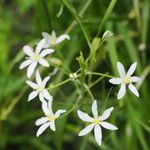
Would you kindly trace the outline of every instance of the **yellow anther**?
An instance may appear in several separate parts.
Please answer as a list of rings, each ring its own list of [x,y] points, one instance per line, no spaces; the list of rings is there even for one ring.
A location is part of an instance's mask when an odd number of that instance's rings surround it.
[[[38,61],[39,60],[39,56],[40,55],[36,54],[33,56],[33,60]]]
[[[52,121],[56,119],[54,115],[51,115],[47,117],[49,121]]]
[[[56,45],[56,38],[52,38],[50,42],[52,46],[53,45]]]
[[[95,119],[93,122],[96,124],[100,124],[100,120],[99,119]]]
[[[123,81],[125,84],[129,84],[131,82],[129,78],[125,77],[123,80]]]
[[[44,89],[44,87],[40,86],[35,89],[35,90],[40,92],[41,91],[45,90]]]

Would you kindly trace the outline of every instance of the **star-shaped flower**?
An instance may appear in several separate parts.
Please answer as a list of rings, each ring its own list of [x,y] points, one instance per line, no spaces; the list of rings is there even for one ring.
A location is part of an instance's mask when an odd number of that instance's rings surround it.
[[[134,72],[136,68],[137,64],[136,62],[132,64],[127,72],[128,73],[126,73],[123,65],[119,62],[117,62],[117,67],[120,77],[118,78],[113,78],[108,81],[111,83],[117,85],[117,84],[121,84],[121,87],[118,93],[118,94],[117,98],[120,99],[125,95],[127,87],[128,88],[129,88],[131,92],[135,94],[138,98],[139,97],[139,93],[135,86],[131,83],[135,82],[136,83],[141,81],[141,79],[139,77],[135,76],[131,76]]]
[[[44,99],[51,101],[52,101],[52,97],[49,93],[47,89],[45,87],[47,83],[50,78],[50,76],[45,77],[43,81],[42,80],[38,70],[36,72],[36,82],[38,83],[35,83],[31,81],[27,80],[26,82],[29,86],[33,88],[34,91],[30,93],[28,97],[28,101],[30,101],[34,99],[38,94],[39,96],[40,101],[42,101],[42,102],[46,100]]]
[[[97,105],[97,101],[95,100],[92,105],[92,112],[94,117],[93,118],[91,117],[86,113],[79,110],[77,112],[80,119],[86,122],[90,123],[90,125],[89,125],[80,131],[78,135],[81,136],[83,136],[87,134],[93,130],[94,128],[94,133],[96,142],[100,145],[101,145],[102,137],[102,133],[101,126],[107,129],[111,130],[115,130],[119,129],[115,126],[103,120],[106,120],[110,115],[113,109],[113,107],[106,109],[102,115],[100,117],[98,114]]]
[[[37,132],[36,136],[39,137],[37,136],[41,135],[49,126],[51,130],[55,131],[56,129],[55,124],[55,120],[58,119],[61,114],[66,112],[66,110],[61,110],[63,109],[58,110],[54,113],[53,114],[52,107],[52,101],[48,101],[47,103],[46,101],[42,103],[42,109],[45,114],[45,117],[42,117],[37,120],[36,120],[35,124],[36,126],[40,126],[40,127]]]
[[[53,46],[57,45],[66,39],[70,40],[70,39],[69,35],[65,34],[63,34],[58,37],[56,37],[56,34],[54,30],[53,30],[51,34],[51,35],[46,32],[43,32],[42,35],[45,41],[45,46],[44,47],[46,48],[51,47],[55,47]]]
[[[29,79],[32,75],[35,69],[38,64],[38,63],[42,65],[42,66],[49,67],[49,66],[48,62],[44,59],[45,56],[49,54],[54,52],[54,50],[52,49],[46,49],[42,50],[45,44],[45,40],[44,39],[42,40],[38,43],[36,48],[35,51],[35,53],[33,49],[33,48],[27,45],[23,47],[23,50],[24,52],[27,56],[25,61],[21,63],[20,67],[18,68],[22,69],[28,66],[27,72],[27,76]]]

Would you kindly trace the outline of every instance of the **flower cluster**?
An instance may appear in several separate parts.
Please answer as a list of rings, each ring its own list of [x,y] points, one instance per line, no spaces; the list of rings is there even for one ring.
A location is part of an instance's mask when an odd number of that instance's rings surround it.
[[[27,45],[23,47],[23,51],[27,56],[25,61],[20,65],[20,69],[27,67],[27,77],[30,78],[35,72],[35,78],[36,82],[29,80],[26,81],[26,84],[30,86],[33,90],[29,95],[28,97],[28,101],[30,101],[34,99],[34,98],[38,96],[41,103],[42,109],[45,115],[45,116],[40,118],[36,120],[35,124],[36,126],[40,126],[37,132],[37,137],[43,133],[49,126],[52,131],[55,131],[56,129],[55,125],[55,121],[59,118],[61,114],[66,112],[66,110],[62,109],[58,110],[54,113],[52,109],[52,106],[53,98],[46,87],[46,85],[50,78],[50,76],[45,77],[42,81],[41,75],[38,70],[36,70],[38,64],[39,66],[39,64],[45,67],[49,67],[49,63],[45,57],[50,54],[52,55],[55,51],[55,47],[65,39],[70,40],[70,39],[69,35],[65,34],[61,35],[62,36],[56,37],[55,31],[52,31],[51,35],[45,32],[42,33],[43,38],[40,40],[35,49],[34,51],[32,47],[31,47]],[[100,145],[101,145],[102,139],[102,127],[106,129],[113,130],[117,130],[118,128],[110,123],[106,122],[105,120],[109,118],[110,115],[114,108],[112,107],[109,108],[104,111],[102,115],[98,115],[98,109],[97,102],[98,101],[94,100],[92,106],[92,111],[93,117],[90,116],[86,113],[79,110],[77,112],[78,117],[83,121],[89,123],[89,125],[87,126],[79,132],[78,136],[83,136],[89,133],[93,130],[94,130],[94,134],[96,142]],[[127,88],[138,97],[139,97],[139,95],[138,91],[134,85],[132,84],[134,83],[141,82],[140,78],[136,76],[132,76],[136,68],[137,64],[136,62],[131,65],[129,69],[126,74],[124,66],[119,62],[117,62],[117,67],[119,74],[120,77],[113,77],[113,78],[109,80],[109,82],[116,85],[121,84],[120,90],[119,90],[118,94],[117,99],[121,99],[125,95]],[[71,73],[69,76],[69,80],[74,82],[74,84],[76,80],[79,76],[76,71],[76,73]],[[102,37],[103,41],[105,41],[110,38],[113,34],[109,31],[106,31]]]
[[[28,97],[28,101],[30,101],[34,99],[35,97],[39,96],[39,100],[41,101],[42,109],[46,116],[39,119],[35,122],[36,125],[41,127],[37,130],[37,138],[49,125],[51,130],[55,131],[55,120],[59,118],[59,116],[63,113],[67,111],[61,109],[56,111],[55,115],[52,110],[52,106],[53,98],[46,87],[46,85],[50,78],[50,76],[45,77],[42,81],[42,79],[40,74],[38,70],[35,71],[36,68],[38,64],[39,64],[45,67],[49,67],[49,64],[45,57],[50,54],[52,54],[56,51],[54,49],[56,45],[57,45],[66,39],[70,40],[70,39],[69,35],[65,34],[62,35],[58,37],[56,37],[56,35],[55,31],[52,31],[51,35],[45,32],[42,33],[43,38],[40,40],[35,49],[35,50],[30,46],[27,45],[23,47],[23,50],[26,55],[27,55],[26,60],[22,63],[21,64],[19,68],[22,69],[26,67],[28,67],[27,70],[27,77],[29,78],[36,72],[35,76],[36,82],[36,83],[29,80],[26,81],[26,84],[30,86],[33,90],[29,95]]]

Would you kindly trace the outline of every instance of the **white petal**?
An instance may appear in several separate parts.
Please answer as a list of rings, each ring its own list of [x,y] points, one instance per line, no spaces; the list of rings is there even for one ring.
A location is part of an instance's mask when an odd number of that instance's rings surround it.
[[[39,62],[40,64],[45,67],[49,67],[49,64],[45,59],[41,58],[40,57]]]
[[[55,114],[55,116],[56,118],[60,116],[61,114],[66,112],[66,110],[65,110],[59,109],[61,110],[57,110]]]
[[[49,42],[51,36],[46,32],[42,32],[42,36],[47,40],[47,38]]]
[[[54,50],[52,49],[47,49],[43,50],[40,54],[41,59],[42,58],[49,54],[54,52]]]
[[[50,129],[54,131],[56,131],[55,122],[56,121],[51,121],[50,124]]]
[[[39,54],[42,49],[43,48],[44,48],[46,42],[45,39],[42,39],[37,45],[36,49],[36,53],[38,53]]]
[[[46,101],[44,98],[43,93],[41,91],[39,94],[39,98],[42,103]]]
[[[124,66],[121,64],[123,63],[117,62],[117,69],[121,78],[124,78],[126,74],[125,71]]]
[[[113,78],[108,81],[111,83],[116,85],[119,84],[120,84],[124,81],[120,78]]]
[[[94,118],[97,118],[98,116],[97,105],[97,101],[95,100],[92,105],[92,111]]]
[[[38,70],[36,72],[36,81],[38,84],[39,85],[43,84],[42,83],[42,80]]]
[[[57,45],[58,44],[64,40],[66,39],[70,40],[70,39],[69,35],[65,34],[64,34],[60,36],[59,36],[56,41]]]
[[[119,129],[115,126],[107,122],[101,122],[101,126],[107,129],[112,130],[116,130]]]
[[[47,78],[46,76],[42,82],[42,86],[45,87],[47,83],[50,78],[50,76],[47,76]]]
[[[36,127],[37,126],[41,125],[47,122],[48,120],[48,118],[46,117],[42,117],[38,119],[37,119],[35,123]]]
[[[126,91],[126,85],[123,83],[122,83],[119,91],[117,97],[117,99],[120,99],[125,95]]]
[[[136,68],[137,64],[137,62],[136,62],[132,64],[129,69],[126,75],[128,77],[130,77],[134,72]]]
[[[34,91],[30,93],[28,97],[28,101],[30,101],[35,98],[38,94],[38,92],[36,91]]]
[[[43,124],[38,130],[36,135],[37,137],[43,133],[50,125],[50,122],[46,122],[48,123]]]
[[[52,101],[52,97],[46,89],[42,91],[44,98],[50,101]]]
[[[32,63],[32,60],[28,59],[29,60],[25,60],[24,63],[23,61],[19,67],[19,69],[22,69],[26,67]]]
[[[27,84],[34,89],[38,88],[37,87],[37,83],[36,85],[34,82],[27,80],[26,83]]]
[[[37,62],[36,61],[31,64],[29,66],[27,70],[27,76],[29,79],[32,75],[37,65]]]
[[[54,115],[53,111],[52,110],[52,101],[48,101],[47,104],[48,102],[48,109],[50,114],[53,115]]]
[[[51,105],[46,102],[48,101],[43,101],[42,104],[42,109],[46,116],[53,115],[52,108],[48,106]]]
[[[109,108],[104,111],[104,112],[99,118],[101,121],[106,120],[110,115],[114,108],[112,107]]]
[[[137,77],[138,76],[132,76],[134,77],[130,77],[130,78],[132,82],[137,82],[135,83],[141,82],[141,78]]]
[[[56,38],[56,34],[54,30],[52,30],[51,35],[53,38]]]
[[[81,136],[83,136],[89,133],[90,132],[91,132],[95,125],[94,123],[93,123],[89,125],[80,131],[78,135]]]
[[[88,114],[83,112],[79,110],[78,109],[77,113],[80,119],[86,122],[92,122],[93,121],[93,117],[92,119]]]
[[[94,128],[94,134],[96,142],[100,145],[101,145],[102,137],[102,131],[100,126],[98,125],[97,124]]]
[[[138,97],[139,97],[139,93],[135,86],[133,84],[129,84],[129,86],[128,86],[131,92],[137,96]]]
[[[35,54],[34,53],[32,47],[31,47],[27,45],[23,47],[23,50],[25,54],[31,57]]]

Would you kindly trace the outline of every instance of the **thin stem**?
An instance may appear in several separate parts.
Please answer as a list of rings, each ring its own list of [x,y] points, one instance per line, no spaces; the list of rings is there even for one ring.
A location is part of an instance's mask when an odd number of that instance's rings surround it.
[[[50,90],[56,88],[65,84],[71,80],[70,78],[67,79],[57,84],[51,86],[50,85],[48,89]]]
[[[69,10],[75,18],[76,20],[79,24],[81,28],[86,40],[88,44],[89,48],[91,48],[91,45],[90,40],[85,28],[80,20],[80,18],[73,6],[69,3],[67,2],[69,1],[64,0],[60,0]]]
[[[98,32],[97,34],[98,36],[101,31],[104,24],[110,15],[117,1],[118,0],[111,0],[111,1],[107,10],[104,16],[98,29]]]
[[[89,88],[85,83],[84,86],[90,96],[93,101],[94,101],[94,97]]]
[[[103,73],[91,72],[89,71],[85,74],[91,75],[104,76],[102,77],[114,78],[114,76],[108,75],[106,72],[105,74]]]

